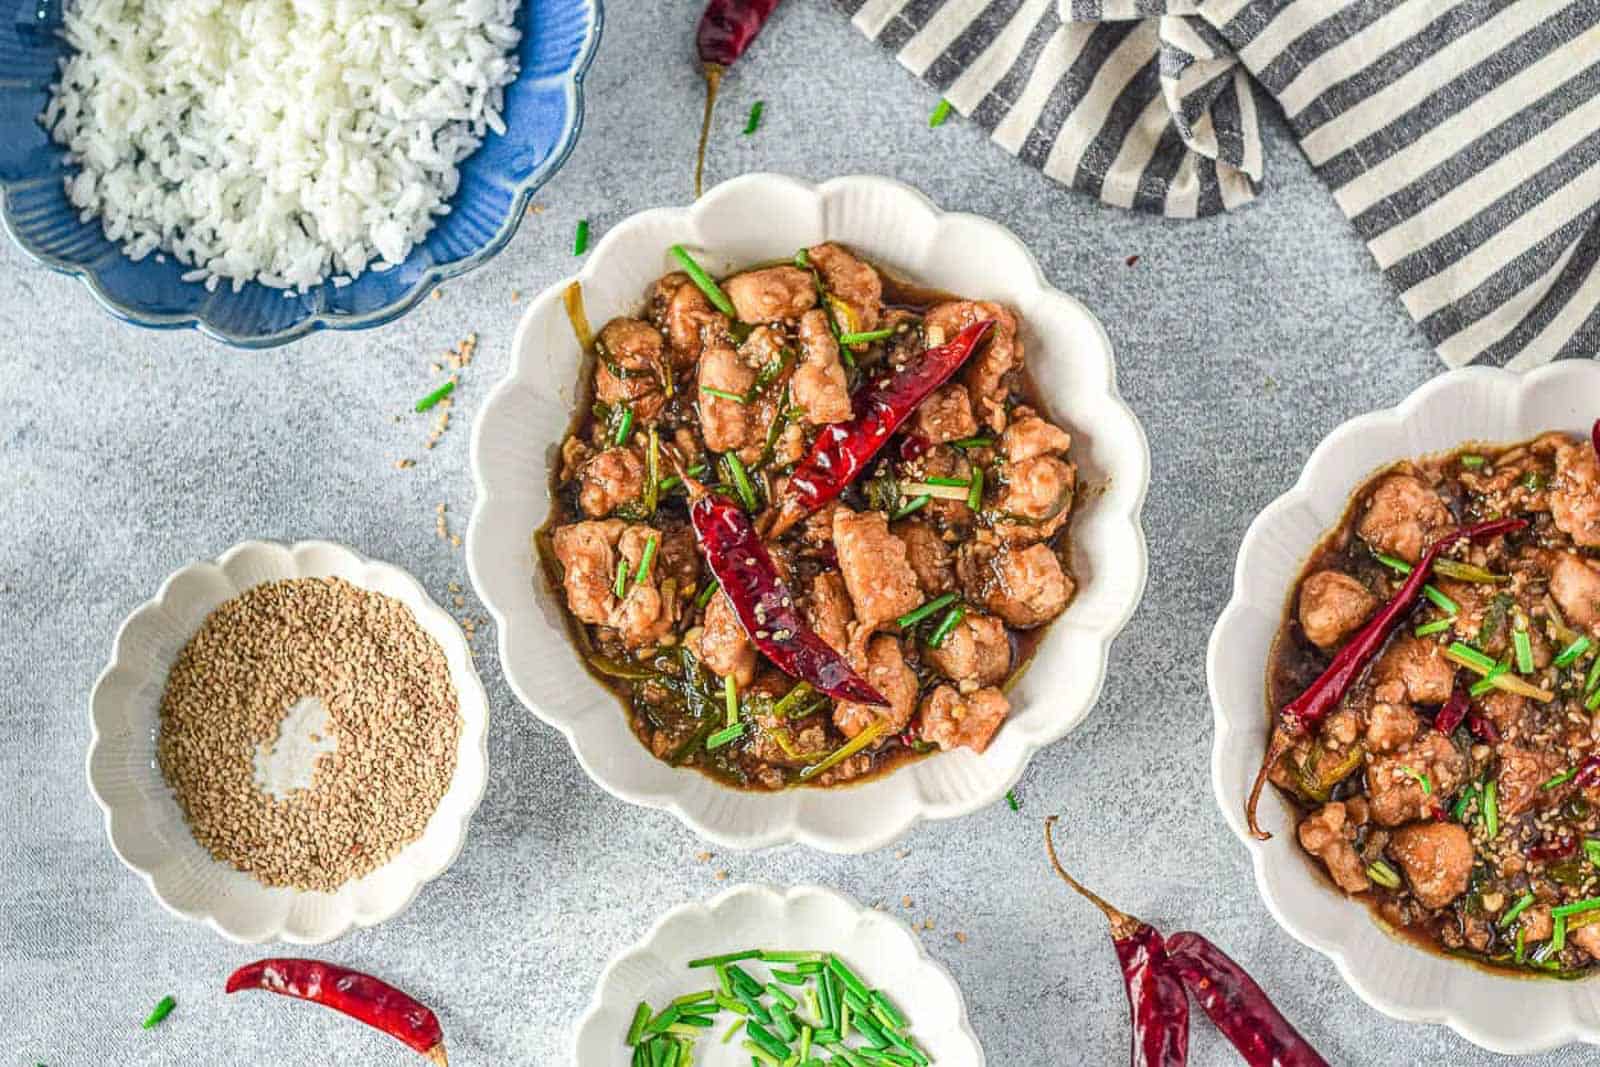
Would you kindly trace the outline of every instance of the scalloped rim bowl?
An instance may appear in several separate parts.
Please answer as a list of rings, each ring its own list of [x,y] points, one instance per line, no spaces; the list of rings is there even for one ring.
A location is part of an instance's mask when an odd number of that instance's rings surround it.
[[[783,889],[744,883],[705,901],[682,905],[662,916],[642,939],[607,963],[588,1009],[575,1028],[574,1067],[624,1067],[629,1054],[623,1040],[639,1001],[660,1005],[702,986],[705,972],[686,968],[689,959],[759,947],[776,951],[829,951],[837,954],[906,1011],[918,1042],[939,1067],[984,1067],[985,1055],[970,1025],[961,993],[949,971],[927,954],[916,934],[896,918],[860,905],[836,892],[812,885]],[[713,1028],[697,1049],[706,1067],[729,1067],[748,1063],[749,1054],[715,1040],[722,1030]]]
[[[193,563],[171,574],[153,598],[136,608],[116,634],[111,662],[96,681],[91,699],[92,735],[86,762],[90,790],[102,811],[108,836],[118,858],[141,877],[164,908],[182,918],[204,922],[223,936],[240,943],[282,940],[309,945],[333,940],[355,926],[371,926],[402,912],[425,883],[443,873],[461,851],[469,822],[482,797],[486,783],[488,702],[461,629],[409,574],[389,564],[370,560],[341,545],[319,541],[283,544],[251,540],[233,547],[212,562]],[[403,602],[443,650],[457,695],[462,722],[455,775],[422,835],[383,866],[329,894],[266,887],[247,874],[210,857],[194,839],[156,764],[155,748],[161,697],[170,665],[207,615],[223,602],[264,581],[289,578],[335,576]]]
[[[964,749],[935,756],[846,790],[793,789],[773,794],[735,791],[697,772],[661,763],[635,738],[615,697],[589,677],[566,632],[563,605],[549,591],[531,550],[531,536],[550,514],[549,471],[572,418],[581,356],[560,299],[571,278],[552,286],[530,305],[516,333],[508,376],[493,389],[474,428],[471,458],[477,498],[466,537],[472,583],[496,620],[502,664],[512,690],[537,716],[564,732],[589,777],[624,801],[670,811],[698,833],[726,847],[758,847],[799,841],[832,852],[862,852],[888,844],[919,820],[957,817],[1002,799],[1036,750],[1064,736],[1087,716],[1102,687],[1110,644],[1137,606],[1146,578],[1145,541],[1138,517],[1150,474],[1143,430],[1117,393],[1111,344],[1099,322],[1080,303],[1048,286],[1032,256],[1012,233],[978,216],[942,212],[916,190],[885,178],[846,176],[817,186],[779,175],[753,174],[722,183],[689,208],[655,209],[632,216],[606,234],[579,275],[591,323],[639,312],[647,284],[675,267],[666,249],[682,242],[712,274],[789,257],[795,249],[827,239],[842,241],[906,278],[947,290],[1006,303],[1021,312],[1033,376],[1055,416],[1070,430],[1083,483],[1105,485],[1104,493],[1085,493],[1073,526],[1073,564],[1080,590],[1010,694],[1015,711],[982,757]]]
[[[1238,554],[1233,597],[1216,624],[1208,649],[1207,674],[1216,727],[1212,764],[1213,788],[1225,818],[1251,853],[1257,886],[1270,913],[1294,938],[1329,957],[1355,992],[1376,1009],[1399,1020],[1445,1024],[1476,1045],[1505,1054],[1532,1053],[1576,1041],[1600,1043],[1600,981],[1553,982],[1507,977],[1423,951],[1382,929],[1362,904],[1344,897],[1317,875],[1296,843],[1288,805],[1273,788],[1263,794],[1261,821],[1275,835],[1267,842],[1254,841],[1246,829],[1242,807],[1267,739],[1265,680],[1269,650],[1295,579],[1314,545],[1341,519],[1350,493],[1376,470],[1398,460],[1444,451],[1475,441],[1511,443],[1554,429],[1588,434],[1600,395],[1600,364],[1577,360],[1549,365],[1525,376],[1487,367],[1448,372],[1418,389],[1398,407],[1351,419],[1328,435],[1312,454],[1296,485],[1269,505],[1250,525]]]

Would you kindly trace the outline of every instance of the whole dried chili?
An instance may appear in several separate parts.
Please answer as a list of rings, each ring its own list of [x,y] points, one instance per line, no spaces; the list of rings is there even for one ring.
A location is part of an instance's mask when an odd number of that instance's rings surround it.
[[[1250,1067],[1328,1067],[1327,1062],[1293,1027],[1245,970],[1203,936],[1181,931],[1166,938],[1166,950],[1171,966],[1219,1031],[1228,1038]]]
[[[442,1067],[448,1067],[442,1029],[433,1012],[407,994],[372,976],[320,961],[295,958],[267,958],[243,966],[230,975],[224,988],[227,994],[249,989],[259,989],[327,1006],[394,1037]]]
[[[1543,841],[1529,849],[1526,855],[1529,860],[1535,862],[1549,862],[1562,859],[1575,853],[1578,848],[1578,837],[1571,835],[1563,834],[1553,839]]]
[[[1574,782],[1580,788],[1589,788],[1600,784],[1600,754],[1593,754],[1586,757],[1580,764],[1574,776]]]
[[[926,397],[953,376],[978,348],[995,324],[993,319],[974,323],[945,344],[926,350],[917,362],[877,380],[858,390],[852,399],[853,417],[848,421],[824,426],[789,481],[770,535],[777,536],[837,496],[862,474],[871,460]]]
[[[1246,801],[1247,823],[1252,836],[1261,841],[1272,837],[1260,828],[1257,818],[1257,806],[1270,770],[1288,749],[1292,739],[1310,732],[1336,707],[1421,598],[1434,564],[1441,554],[1462,540],[1478,540],[1512,532],[1527,527],[1527,520],[1506,518],[1459,528],[1431,543],[1400,589],[1336,654],[1325,671],[1305,691],[1280,710],[1281,728],[1276,730]]]
[[[1470,709],[1470,697],[1466,687],[1457,679],[1450,697],[1435,716],[1434,725],[1439,732],[1446,735],[1453,733],[1461,724]]]
[[[888,706],[888,702],[851,667],[849,663],[806,624],[747,513],[730,499],[708,492],[699,482],[680,472],[691,496],[690,519],[705,561],[732,605],[739,620],[756,649],[786,673],[835,698],[869,705]]]
[[[1600,457],[1600,419],[1597,419],[1591,430],[1591,443],[1599,459]]]
[[[1189,1007],[1184,987],[1170,963],[1162,935],[1150,925],[1119,911],[1075,880],[1060,863],[1053,843],[1052,828],[1057,817],[1051,816],[1044,821],[1048,856],[1058,875],[1078,893],[1096,905],[1108,919],[1131,1010],[1133,1035],[1131,1067],[1182,1067],[1188,1061]]]
[[[706,85],[706,96],[702,129],[698,145],[695,178],[696,197],[702,192],[703,169],[711,119],[721,80],[727,68],[739,59],[753,41],[778,4],[779,0],[710,0],[697,26],[696,45]]]
[[[1467,721],[1469,731],[1478,739],[1491,744],[1498,743],[1501,739],[1498,729],[1491,720],[1481,714],[1474,712],[1469,715]]]

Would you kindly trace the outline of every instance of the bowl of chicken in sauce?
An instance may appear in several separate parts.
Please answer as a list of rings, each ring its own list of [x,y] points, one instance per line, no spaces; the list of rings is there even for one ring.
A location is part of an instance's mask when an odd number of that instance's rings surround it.
[[[1451,373],[1424,387],[1399,408],[1348,422],[1318,447],[1298,485],[1257,518],[1241,547],[1234,598],[1214,631],[1208,668],[1218,728],[1213,766],[1217,793],[1230,822],[1251,847],[1259,885],[1276,917],[1298,938],[1330,955],[1360,994],[1396,1017],[1446,1022],[1480,1045],[1506,1052],[1529,1051],[1573,1040],[1599,1041],[1600,971],[1600,450],[1600,367],[1574,361],[1521,377],[1488,368]]]
[[[623,799],[670,810],[707,837],[736,846],[799,840],[840,852],[880,847],[921,817],[949,817],[1001,799],[1034,751],[1079,723],[1098,695],[1108,643],[1135,606],[1145,571],[1137,514],[1148,472],[1142,432],[1116,395],[1109,346],[1092,315],[1047,285],[1016,238],[984,220],[939,212],[913,190],[878,178],[842,179],[819,186],[758,174],[721,185],[690,209],[646,211],[608,233],[579,278],[554,286],[529,310],[517,337],[512,373],[488,401],[473,438],[479,497],[467,538],[472,578],[500,624],[502,659],[514,690],[540,717],[564,730],[590,776]]]

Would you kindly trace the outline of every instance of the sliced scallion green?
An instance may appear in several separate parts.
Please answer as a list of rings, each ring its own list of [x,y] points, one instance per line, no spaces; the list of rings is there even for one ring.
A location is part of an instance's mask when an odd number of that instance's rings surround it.
[[[652,534],[646,542],[634,580],[635,584],[644,582],[649,575],[651,565],[656,553],[658,537]]]
[[[1518,628],[1513,631],[1513,640],[1516,654],[1517,670],[1523,674],[1531,674],[1535,669],[1535,665],[1530,636],[1525,629]]]
[[[982,467],[974,467],[970,487],[966,501],[969,508],[976,512],[981,508],[984,485],[984,472]]]
[[[952,110],[952,106],[948,99],[941,98],[928,119],[928,127],[935,128],[941,126],[948,118]]]
[[[737,493],[746,510],[753,513],[758,510],[758,502],[746,468],[735,452],[729,452],[722,454]]]
[[[142,1023],[142,1028],[146,1030],[152,1029],[158,1025],[174,1010],[176,1003],[174,997],[167,995],[160,999]]]
[[[1554,789],[1570,781],[1576,776],[1577,772],[1576,768],[1568,768],[1554,775],[1542,783],[1540,789],[1546,791]]]
[[[623,597],[627,588],[628,574],[628,566],[626,560],[618,558],[617,569],[613,590],[614,594],[617,598]]]
[[[416,402],[414,409],[417,413],[427,412],[454,391],[456,384],[454,380],[448,380],[442,385]]]
[[[731,301],[717,283],[707,274],[682,245],[674,245],[668,250],[707,298],[718,310],[731,317],[737,319],[737,312]]]
[[[1508,908],[1498,921],[1498,925],[1503,929],[1508,927],[1529,907],[1535,902],[1535,895],[1530,891],[1525,893]]]
[[[711,734],[707,739],[705,747],[707,751],[714,751],[741,737],[745,731],[745,726],[742,722]]]
[[[1511,662],[1509,657],[1498,663],[1480,680],[1469,687],[1469,694],[1475,698],[1479,698],[1498,687],[1499,680],[1507,674],[1510,668]]]
[[[1589,839],[1585,839],[1583,843],[1583,849],[1586,856],[1591,864],[1596,867],[1600,867],[1600,840]]]
[[[867,331],[841,334],[838,340],[840,344],[846,346],[870,343],[887,339],[893,336],[895,332],[894,328],[890,327]]]
[[[913,498],[890,515],[890,521],[896,521],[916,512],[931,502],[933,496],[926,494],[922,494]]]
[[[1428,775],[1409,766],[1400,765],[1399,770],[1419,783],[1424,795],[1431,795],[1433,790],[1431,781]]]
[[[622,410],[622,414],[620,418],[614,438],[614,443],[619,446],[626,444],[631,433],[634,421],[634,414],[631,405],[625,405]]]
[[[1461,660],[1479,668],[1479,673],[1486,674],[1495,669],[1497,663],[1492,658],[1460,641],[1455,641],[1447,649]]]
[[[1553,665],[1558,668],[1563,668],[1572,664],[1588,650],[1592,643],[1589,637],[1581,635],[1559,653],[1553,661]]]
[[[1435,605],[1447,615],[1459,615],[1461,610],[1456,602],[1432,585],[1424,585],[1423,594]]]
[[[974,436],[960,439],[950,442],[951,446],[961,449],[992,447],[996,443],[994,438],[983,436]]]
[[[1595,897],[1562,905],[1552,908],[1551,913],[1553,918],[1560,917],[1567,917],[1592,911],[1600,908],[1600,897]]]
[[[971,488],[971,478],[931,477],[924,478],[928,485],[959,488],[965,490]]]
[[[896,623],[902,630],[915,625],[956,600],[958,595],[952,591],[928,601],[919,607],[898,618]]]
[[[1464,454],[1459,457],[1460,465],[1465,468],[1474,470],[1481,469],[1486,465],[1487,461],[1484,456],[1475,454]]]
[[[589,220],[585,218],[578,221],[574,238],[573,249],[573,256],[581,256],[588,250],[590,231]]]
[[[648,1003],[641,1001],[637,1006],[625,1040],[627,1045],[634,1046],[638,1044],[643,1034],[644,1028],[654,1013]]]
[[[1453,616],[1436,620],[1419,626],[1414,629],[1414,635],[1420,638],[1433,636],[1451,629],[1457,621],[1456,617]]]
[[[1008,790],[1006,794],[1006,800],[1011,810],[1015,812],[1020,810],[1020,805],[1016,796],[1014,790]]]
[[[949,635],[965,616],[966,610],[964,605],[958,603],[949,610],[928,638],[927,643],[929,648],[937,648],[941,647]]]
[[[748,404],[748,399],[743,395],[703,384],[700,388],[701,392],[718,398],[741,404]]]
[[[887,722],[881,719],[875,721],[863,729],[856,736],[819,762],[807,767],[800,772],[799,779],[803,781],[813,778],[874,743],[886,728]]]
[[[747,136],[753,135],[760,126],[764,110],[764,101],[758,100],[752,104],[743,133]]]
[[[739,700],[736,679],[730,674],[723,678],[724,700],[725,704],[727,725],[731,728],[739,723]]]
[[[690,960],[686,966],[692,969],[711,967],[716,968],[732,963],[759,958],[760,950],[752,949],[727,954]]]
[[[1499,825],[1497,799],[1497,783],[1492,779],[1484,784],[1482,799],[1482,812],[1485,831],[1491,841],[1499,835]]]

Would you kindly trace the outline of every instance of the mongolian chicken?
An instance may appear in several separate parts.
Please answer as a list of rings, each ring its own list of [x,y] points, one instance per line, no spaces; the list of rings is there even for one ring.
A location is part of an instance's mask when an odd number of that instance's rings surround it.
[[[1063,613],[1075,590],[1066,547],[1076,484],[1070,437],[1031,396],[1019,319],[1008,307],[912,288],[831,242],[802,250],[791,261],[712,279],[680,248],[672,252],[685,267],[654,282],[637,317],[612,319],[595,335],[582,415],[560,449],[552,517],[535,541],[591,670],[623,698],[635,734],[660,760],[699,769],[737,787],[766,790],[860,780],[928,752],[961,747],[983,752],[1011,710],[1005,691],[1048,623]]]
[[[1324,540],[1300,578],[1272,655],[1268,694],[1278,714],[1266,774],[1296,805],[1298,841],[1343,892],[1369,902],[1384,922],[1427,946],[1505,968],[1563,974],[1600,966],[1600,462],[1594,442],[1554,433],[1510,448],[1472,448],[1391,468],[1360,488],[1343,523]]]

